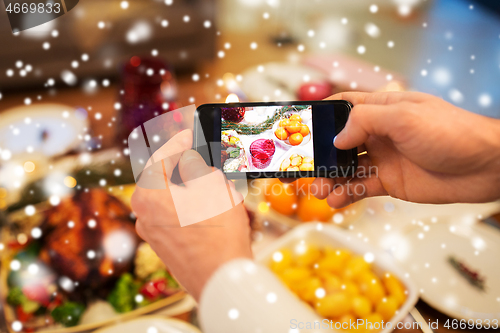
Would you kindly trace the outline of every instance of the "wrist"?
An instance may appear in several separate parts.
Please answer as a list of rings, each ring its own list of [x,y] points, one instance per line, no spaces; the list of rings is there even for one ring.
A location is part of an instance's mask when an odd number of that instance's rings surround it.
[[[487,168],[491,176],[491,180],[496,186],[497,190],[495,199],[500,199],[500,120],[491,118],[487,120],[490,125],[490,131],[485,131],[488,141],[488,148],[486,152],[488,159],[488,166]]]

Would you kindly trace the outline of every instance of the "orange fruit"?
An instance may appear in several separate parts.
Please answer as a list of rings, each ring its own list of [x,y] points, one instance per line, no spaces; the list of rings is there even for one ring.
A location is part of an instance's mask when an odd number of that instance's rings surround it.
[[[310,194],[300,198],[298,203],[297,214],[300,220],[305,221],[322,221],[324,222],[330,219],[333,215],[335,210],[327,205],[326,199],[320,200]]]
[[[295,134],[291,134],[289,138],[289,143],[294,146],[299,145],[303,140],[303,136],[299,133],[293,133]]]
[[[289,125],[290,121],[291,120],[284,118],[286,119],[284,119],[279,122],[279,126],[281,127],[285,127]]]
[[[283,184],[280,180],[276,179],[268,184],[266,184],[264,196],[267,201],[274,210],[282,214],[287,215],[292,215],[295,211],[297,207],[298,201],[298,197],[294,192],[289,184]]]
[[[291,115],[289,119],[292,121],[298,121],[300,123],[302,120],[301,116],[298,114],[294,114],[292,115]]]
[[[295,193],[300,196],[301,195],[307,195],[312,192],[311,191],[311,186],[315,178],[300,178],[295,181],[291,183],[294,193]]]
[[[280,127],[276,129],[275,134],[276,137],[281,140],[286,140],[288,137],[288,133],[285,128],[281,127]]]
[[[297,121],[290,121],[290,122],[286,127],[287,131],[290,133],[296,133],[300,132],[301,128],[301,123]]]
[[[301,124],[301,128],[299,132],[303,137],[306,137],[309,133],[310,132],[309,127],[305,124]]]

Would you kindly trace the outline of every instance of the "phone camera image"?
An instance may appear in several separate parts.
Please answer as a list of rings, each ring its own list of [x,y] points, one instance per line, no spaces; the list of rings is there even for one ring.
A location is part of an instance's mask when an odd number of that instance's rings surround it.
[[[221,108],[221,168],[225,173],[246,172],[267,172],[314,171],[314,147],[312,117],[313,105],[279,105],[272,106],[228,107]]]
[[[357,166],[357,150],[337,150],[333,143],[334,137],[345,127],[352,105],[346,101],[323,101],[286,102],[275,102],[265,103],[259,102],[216,104],[206,104],[198,107],[195,119],[195,148],[204,158],[207,163],[223,171],[229,179],[328,177],[346,177],[353,174]]]

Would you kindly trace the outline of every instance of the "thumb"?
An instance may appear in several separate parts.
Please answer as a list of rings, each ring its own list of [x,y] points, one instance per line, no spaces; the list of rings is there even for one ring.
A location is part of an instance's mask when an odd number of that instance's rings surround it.
[[[183,182],[187,182],[204,176],[212,172],[212,168],[208,166],[202,156],[197,152],[193,150],[186,150],[182,155],[179,162],[179,172]]]
[[[345,127],[334,139],[334,144],[336,148],[344,150],[351,149],[360,146],[365,143],[370,135],[383,136],[388,136],[393,126],[395,126],[394,117],[396,109],[394,105],[380,105],[358,104],[352,109]]]

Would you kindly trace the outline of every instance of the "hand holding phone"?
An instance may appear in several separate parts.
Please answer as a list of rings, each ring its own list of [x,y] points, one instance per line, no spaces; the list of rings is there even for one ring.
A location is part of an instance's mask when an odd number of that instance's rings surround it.
[[[335,208],[340,208],[367,197],[387,195],[407,201],[423,203],[487,202],[500,199],[500,178],[498,173],[500,162],[500,120],[481,116],[457,107],[436,96],[415,92],[378,92],[374,93],[354,92],[335,94],[331,99],[349,100],[354,106],[351,115],[344,131],[338,135],[335,145],[342,149],[364,146],[366,154],[359,156],[359,164],[363,169],[351,181],[323,179],[315,179],[315,187],[319,189],[317,197],[321,199],[327,198],[329,205]],[[356,188],[364,190],[356,192]]]
[[[336,149],[333,142],[336,135],[345,127],[352,105],[347,101],[329,101],[254,103],[208,104],[199,106],[195,115],[194,138],[195,148],[204,158],[208,165],[221,169],[229,179],[256,178],[348,177],[353,175],[357,166],[357,149],[343,150]]]

